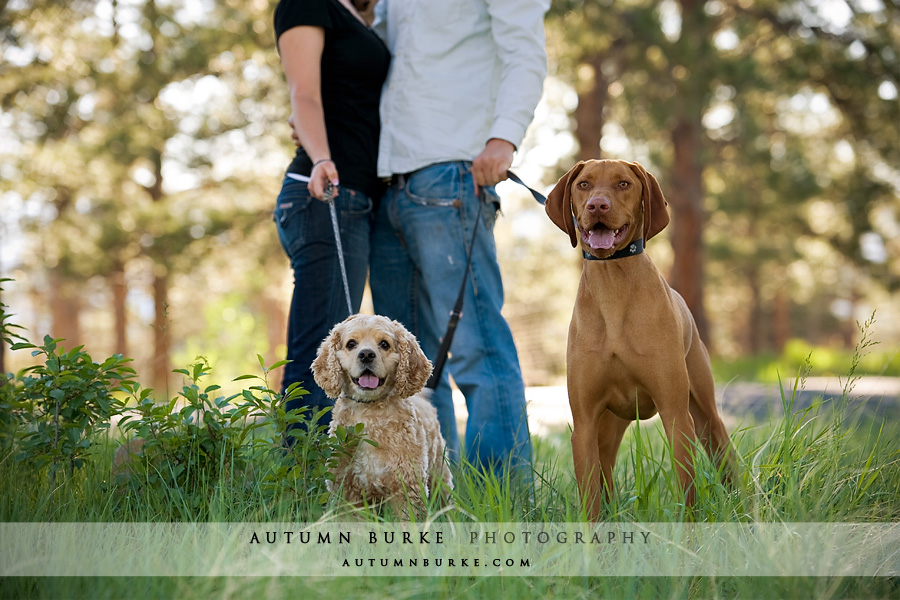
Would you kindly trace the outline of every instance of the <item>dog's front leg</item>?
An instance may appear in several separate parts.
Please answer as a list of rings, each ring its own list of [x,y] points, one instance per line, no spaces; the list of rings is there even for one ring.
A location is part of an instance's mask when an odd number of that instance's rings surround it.
[[[617,452],[629,422],[617,417],[607,410],[594,405],[591,410],[573,410],[573,423],[572,443],[575,474],[580,496],[590,518],[596,521],[602,517],[602,500],[611,501],[613,494],[613,472]]]
[[[597,443],[597,432],[596,423],[580,423],[576,418],[571,437],[575,477],[580,497],[589,517],[595,521],[600,519],[601,509],[601,496],[603,492],[601,478],[611,483],[611,474],[601,476],[601,468],[599,458],[599,449]]]
[[[666,432],[667,438],[672,448],[674,460],[681,491],[685,496],[685,501],[688,506],[694,506],[696,499],[694,483],[694,475],[693,456],[696,439],[694,423],[688,408],[688,403],[678,397],[678,402],[670,402],[665,410],[660,406],[659,414]],[[684,391],[683,397],[688,398],[688,391]]]

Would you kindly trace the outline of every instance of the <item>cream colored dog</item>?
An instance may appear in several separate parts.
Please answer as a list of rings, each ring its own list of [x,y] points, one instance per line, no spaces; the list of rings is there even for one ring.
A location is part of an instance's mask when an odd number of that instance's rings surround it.
[[[445,442],[441,435],[436,410],[420,393],[433,369],[414,336],[399,323],[382,316],[354,315],[335,326],[321,345],[312,367],[315,381],[335,403],[330,434],[339,426],[352,427],[359,423],[364,425],[363,437],[376,443],[377,447],[364,442],[358,446],[352,458],[343,462],[334,470],[335,479],[328,489],[341,488],[346,500],[355,505],[388,503],[399,516],[407,516],[407,498],[419,511],[425,507],[419,490],[429,496],[442,480],[445,491],[452,489],[452,478],[444,457]]]

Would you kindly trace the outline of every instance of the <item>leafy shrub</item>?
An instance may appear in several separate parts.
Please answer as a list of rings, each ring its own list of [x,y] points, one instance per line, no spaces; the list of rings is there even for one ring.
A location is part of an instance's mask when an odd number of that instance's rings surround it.
[[[229,405],[229,398],[213,395],[221,386],[211,384],[201,389],[200,380],[210,372],[207,362],[201,357],[188,369],[174,370],[188,379],[176,397],[167,402],[157,403],[151,395],[153,390],[140,388],[134,383],[127,388],[137,404],[134,409],[125,409],[118,426],[129,434],[141,439],[143,444],[134,457],[119,459],[118,479],[136,489],[162,490],[170,494],[170,500],[177,500],[177,506],[195,510],[201,507],[207,495],[202,488],[217,485],[236,472],[244,472],[247,468],[246,456],[241,450],[241,444],[247,432],[243,428],[230,426],[235,409]]]
[[[329,497],[325,483],[332,478],[330,470],[341,458],[350,456],[362,438],[362,425],[350,431],[340,426],[333,437],[328,436],[328,426],[317,424],[330,408],[311,416],[307,407],[289,411],[284,408],[286,402],[309,393],[298,384],[291,385],[284,397],[267,386],[268,373],[283,365],[284,361],[267,368],[258,356],[263,375],[243,375],[234,381],[254,379],[262,382],[230,397],[212,395],[221,388],[214,384],[201,389],[200,380],[210,374],[209,364],[202,357],[187,370],[175,370],[188,379],[177,397],[166,403],[156,404],[149,391],[131,383],[126,386],[137,404],[135,408],[124,411],[119,427],[144,442],[117,475],[118,479],[137,492],[160,492],[168,495],[185,517],[203,512],[209,499],[206,488],[219,486],[235,479],[245,483],[253,481],[266,501],[302,502],[306,509],[324,505]]]
[[[12,449],[19,426],[22,421],[25,404],[18,401],[14,393],[14,387],[12,383],[13,375],[0,371],[0,451],[4,456]],[[24,329],[11,321],[12,315],[7,312],[7,306],[0,300],[0,344],[12,345],[26,340],[14,330]],[[4,289],[2,285],[11,279],[0,279],[0,293]]]
[[[112,355],[102,363],[97,363],[79,346],[67,352],[58,345],[61,340],[45,336],[43,345],[39,346],[26,342],[12,344],[12,350],[32,350],[32,356],[44,356],[43,363],[23,369],[18,375],[5,383],[3,395],[13,416],[9,419],[16,422],[17,431],[14,435],[15,461],[33,466],[37,471],[48,467],[52,480],[61,466],[67,466],[70,474],[83,465],[96,434],[109,428],[109,418],[120,411],[123,404],[113,393],[132,382],[136,372],[126,364],[131,361],[119,355]]]

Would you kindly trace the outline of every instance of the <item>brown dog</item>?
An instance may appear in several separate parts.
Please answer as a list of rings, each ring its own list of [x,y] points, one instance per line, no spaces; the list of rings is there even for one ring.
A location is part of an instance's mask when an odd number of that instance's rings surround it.
[[[655,177],[638,164],[612,160],[593,160],[579,163],[561,178],[549,195],[545,208],[552,221],[569,235],[573,247],[580,245],[584,255],[583,270],[568,336],[567,359],[568,394],[574,422],[572,441],[575,474],[581,496],[593,520],[600,519],[602,492],[611,497],[613,481],[612,473],[618,448],[630,422],[659,414],[674,452],[680,482],[689,504],[694,504],[692,446],[698,436],[708,453],[720,462],[730,460],[729,436],[716,409],[714,383],[707,352],[683,298],[669,286],[643,250],[643,243],[668,225],[667,204]]]

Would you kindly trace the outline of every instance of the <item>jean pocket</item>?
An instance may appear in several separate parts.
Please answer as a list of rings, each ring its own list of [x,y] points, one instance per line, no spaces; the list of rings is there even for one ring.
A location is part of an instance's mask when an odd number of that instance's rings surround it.
[[[483,187],[482,216],[484,225],[488,230],[492,230],[500,213],[501,207],[500,199],[494,187]]]
[[[368,217],[372,212],[373,208],[373,201],[367,195],[352,189],[341,189],[340,193],[336,200],[341,215],[350,218]]]
[[[308,209],[313,199],[308,191],[306,183],[290,179],[286,179],[278,196],[274,213],[274,220],[282,227],[288,227],[291,221],[294,220]]]
[[[412,174],[407,180],[406,191],[412,201],[418,204],[436,206],[454,206],[458,204],[461,194],[462,185],[460,168],[458,163],[444,163],[427,167]]]
[[[279,240],[288,257],[293,257],[306,242],[309,234],[312,204],[314,200],[309,193],[305,183],[291,180],[286,180],[278,197],[273,215],[277,228]]]

